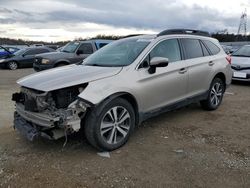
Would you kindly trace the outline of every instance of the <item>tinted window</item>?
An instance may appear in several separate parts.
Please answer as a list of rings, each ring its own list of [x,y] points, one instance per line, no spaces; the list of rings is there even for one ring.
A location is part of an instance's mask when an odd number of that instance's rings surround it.
[[[203,41],[208,48],[212,54],[213,55],[215,55],[219,53],[220,52],[220,48],[210,41],[205,40]]]
[[[47,49],[30,49],[32,50],[28,50],[25,54],[26,55],[36,55],[37,54],[49,52],[49,50]]]
[[[84,53],[82,54],[92,54],[93,52],[92,44],[88,43],[84,43],[83,45],[82,43],[78,50],[80,50]]]
[[[204,57],[205,56],[209,56],[210,55],[207,49],[203,43],[201,42],[202,49]]]
[[[195,39],[182,39],[183,47],[184,45],[185,51],[186,59],[190,59],[194,58],[203,57],[203,53],[199,40]]]
[[[107,43],[100,43],[99,46],[99,48],[101,48],[107,45]]]
[[[151,51],[150,56],[151,60],[154,57],[164,57],[169,59],[169,62],[173,62],[181,60],[181,55],[179,47],[179,44],[177,39],[169,39],[171,40],[166,40],[160,43]]]

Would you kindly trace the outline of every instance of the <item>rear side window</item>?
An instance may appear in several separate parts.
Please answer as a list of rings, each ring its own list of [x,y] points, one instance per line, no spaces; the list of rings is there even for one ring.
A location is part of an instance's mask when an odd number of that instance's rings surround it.
[[[202,48],[198,39],[182,39],[182,43],[185,50],[185,53],[186,59],[190,59],[195,58],[203,57],[203,53]]]
[[[178,40],[176,39],[170,39],[159,43],[151,52],[150,55],[150,59],[152,59],[154,57],[164,57],[169,59],[169,62],[173,62],[181,60],[181,55]]]
[[[93,52],[93,48],[91,43],[85,43],[81,44],[81,45],[78,50],[80,50],[84,53],[82,54],[92,54]]]
[[[202,42],[200,43],[202,47],[204,57],[205,56],[209,56],[210,55],[207,49],[203,43]]]
[[[210,51],[212,55],[215,55],[219,53],[220,52],[220,48],[216,45],[210,41],[206,40],[203,40],[203,41]]]
[[[107,45],[109,43],[99,43],[98,47],[99,45],[99,49]]]
[[[30,49],[32,50],[28,50],[25,54],[26,55],[34,55],[48,52],[50,51],[47,49]]]

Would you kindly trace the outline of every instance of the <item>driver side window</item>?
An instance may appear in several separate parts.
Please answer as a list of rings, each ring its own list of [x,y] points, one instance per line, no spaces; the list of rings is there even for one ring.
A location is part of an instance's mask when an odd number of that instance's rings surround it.
[[[163,41],[156,45],[150,53],[144,60],[140,66],[138,67],[141,68],[145,68],[149,66],[149,64],[150,60],[154,57],[161,57],[168,58],[170,63],[173,62],[182,60],[181,59],[181,54],[178,40],[176,39],[170,39]]]
[[[168,58],[170,63],[171,62],[180,61],[181,59],[181,55],[178,40],[176,39],[170,39],[159,43],[150,53],[150,59],[152,59],[154,57],[161,57]]]

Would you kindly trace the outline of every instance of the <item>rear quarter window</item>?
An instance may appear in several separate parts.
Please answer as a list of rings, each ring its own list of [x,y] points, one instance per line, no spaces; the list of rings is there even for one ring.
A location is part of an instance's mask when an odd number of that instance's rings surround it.
[[[207,47],[213,56],[214,55],[215,55],[219,53],[220,52],[220,48],[212,42],[207,40],[203,40],[203,42]]]

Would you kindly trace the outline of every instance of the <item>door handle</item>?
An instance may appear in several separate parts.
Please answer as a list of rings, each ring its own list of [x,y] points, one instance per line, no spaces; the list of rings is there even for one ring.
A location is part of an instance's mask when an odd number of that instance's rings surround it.
[[[209,61],[208,65],[209,63],[209,66],[213,66],[214,64],[214,62],[213,61]]]
[[[179,71],[180,74],[183,74],[187,72],[187,69],[185,68],[181,68]]]

